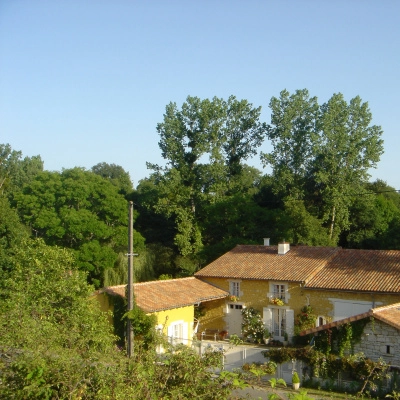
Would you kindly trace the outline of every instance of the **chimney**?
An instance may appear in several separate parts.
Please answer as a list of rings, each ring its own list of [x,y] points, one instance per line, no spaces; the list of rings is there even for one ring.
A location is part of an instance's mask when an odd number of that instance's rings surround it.
[[[264,246],[270,246],[270,238],[265,238],[263,239],[264,241]]]
[[[283,243],[278,243],[278,253],[279,255],[283,255],[287,253],[290,249],[290,244],[286,242],[281,242]]]

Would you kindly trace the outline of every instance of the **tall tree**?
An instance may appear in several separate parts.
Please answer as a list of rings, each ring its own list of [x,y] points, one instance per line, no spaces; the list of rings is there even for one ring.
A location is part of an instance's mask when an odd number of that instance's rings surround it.
[[[321,115],[319,119],[319,126],[320,132],[315,148],[314,178],[323,199],[323,219],[330,224],[330,238],[337,238],[343,230],[349,228],[349,210],[355,195],[359,195],[363,192],[364,186],[368,181],[369,176],[368,172],[370,168],[375,168],[383,151],[382,128],[375,125],[371,126],[372,116],[367,103],[362,101],[359,96],[351,99],[349,105],[344,99],[343,94],[335,94],[321,108]]]
[[[279,98],[273,97],[269,104],[271,111],[271,123],[268,127],[267,135],[271,142],[273,148],[270,153],[262,153],[261,158],[264,164],[272,167],[272,174],[275,180],[274,185],[275,192],[285,197],[289,197],[293,199],[304,199],[307,176],[312,167],[315,156],[314,152],[314,144],[317,137],[317,124],[319,113],[319,106],[316,97],[310,97],[309,92],[304,89],[296,91],[292,96],[286,89],[282,91]]]
[[[226,114],[226,119],[220,133],[220,138],[224,155],[225,163],[228,168],[228,178],[237,175],[242,171],[243,165],[243,161],[257,154],[257,150],[260,146],[265,138],[267,128],[266,124],[259,121],[261,113],[261,106],[253,109],[253,105],[246,100],[237,100],[235,96],[230,96],[226,104],[227,109]]]
[[[124,170],[121,166],[114,164],[110,164],[103,162],[97,164],[91,168],[92,172],[103,177],[107,179],[116,186],[119,190],[121,194],[126,195],[130,194],[133,190],[132,182],[129,173]]]
[[[24,184],[28,183],[36,175],[43,170],[43,162],[40,157],[41,156],[26,157],[22,160],[22,152],[20,151],[13,150],[9,144],[0,144],[0,194],[9,193],[16,190],[21,190]]]
[[[169,217],[173,216],[176,223],[177,232],[175,236],[175,243],[181,254],[185,256],[197,253],[202,246],[199,208],[208,202],[211,196],[215,196],[227,191],[232,177],[236,177],[242,171],[243,161],[256,153],[256,149],[261,143],[266,127],[259,122],[261,108],[255,108],[245,100],[238,101],[233,95],[227,101],[215,97],[211,100],[189,97],[179,110],[174,102],[167,105],[163,122],[156,126],[161,138],[159,144],[163,156],[167,161],[167,167],[163,170],[157,166],[148,164],[155,171],[152,179],[159,181],[161,197],[156,207],[159,212],[163,212]]]
[[[307,90],[298,90],[291,96],[285,89],[278,98],[272,98],[270,105],[272,112],[268,135],[272,142],[273,150],[268,154],[262,154],[264,163],[270,165],[273,170],[272,174],[275,179],[275,192],[288,199],[305,201],[306,211],[319,218],[329,229],[329,240],[333,243],[337,243],[340,233],[349,228],[349,210],[356,194],[362,193],[369,176],[368,170],[376,166],[383,151],[382,131],[379,126],[371,125],[372,116],[367,103],[363,103],[359,96],[352,99],[349,104],[344,99],[342,94],[334,94],[328,102],[319,107],[316,97],[310,98]]]

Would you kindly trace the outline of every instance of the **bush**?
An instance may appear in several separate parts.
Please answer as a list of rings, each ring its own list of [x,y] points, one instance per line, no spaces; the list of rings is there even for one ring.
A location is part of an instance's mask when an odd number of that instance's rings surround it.
[[[260,312],[251,307],[242,310],[243,321],[242,324],[242,334],[244,338],[253,338],[256,342],[261,343],[263,339],[264,335],[264,331],[265,329],[264,324]]]
[[[295,371],[294,370],[292,377],[292,383],[300,383],[300,379],[297,372]]]

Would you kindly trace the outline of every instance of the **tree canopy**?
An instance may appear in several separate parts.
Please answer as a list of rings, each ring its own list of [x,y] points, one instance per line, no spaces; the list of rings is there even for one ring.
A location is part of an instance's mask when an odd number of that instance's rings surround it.
[[[89,272],[89,276],[92,282],[99,286],[102,282],[104,270],[112,267],[117,259],[118,253],[126,250],[127,238],[127,226],[128,222],[127,203],[123,195],[119,193],[119,188],[107,179],[81,168],[62,170],[62,173],[45,171],[37,175],[30,183],[25,185],[22,191],[15,194],[13,200],[22,220],[32,231],[34,236],[43,238],[47,244],[60,246],[72,249],[76,252],[77,262],[81,269]],[[143,247],[144,243],[143,239],[136,235],[136,244]]]
[[[282,91],[279,98],[272,97],[270,104],[272,112],[271,123],[268,127],[268,135],[273,147],[272,152],[261,155],[265,164],[272,166],[272,174],[275,179],[274,190],[289,201],[304,201],[307,210],[318,218],[329,231],[329,237],[333,245],[337,242],[341,234],[350,225],[350,208],[356,197],[363,193],[369,177],[368,169],[376,167],[383,150],[382,130],[379,126],[371,125],[372,115],[367,104],[357,96],[347,103],[342,94],[334,94],[327,102],[320,106],[316,97],[310,98],[308,90],[297,90],[292,96],[286,90]]]

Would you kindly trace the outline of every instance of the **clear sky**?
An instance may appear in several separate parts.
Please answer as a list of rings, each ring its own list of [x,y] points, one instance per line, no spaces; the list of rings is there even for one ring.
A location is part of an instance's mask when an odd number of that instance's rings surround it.
[[[166,104],[173,101],[180,107],[188,95],[204,98],[219,97],[226,99],[232,94],[263,108],[262,120],[270,123],[269,100],[285,88],[291,92],[305,88],[322,103],[340,91],[348,101],[357,95],[368,102],[373,115],[373,124],[382,125],[385,151],[376,170],[371,170],[372,180],[379,178],[400,190],[400,136],[398,132],[400,109],[398,102],[400,91],[400,1],[396,0],[177,0],[0,0],[0,143],[8,143],[25,156],[41,155],[46,170],[58,170],[80,166],[89,169],[98,162],[116,163],[129,172],[135,185],[151,173],[146,168],[146,161],[163,165],[156,124],[162,122]],[[262,169],[257,156],[249,163]],[[269,145],[267,139],[261,150],[268,151]]]

